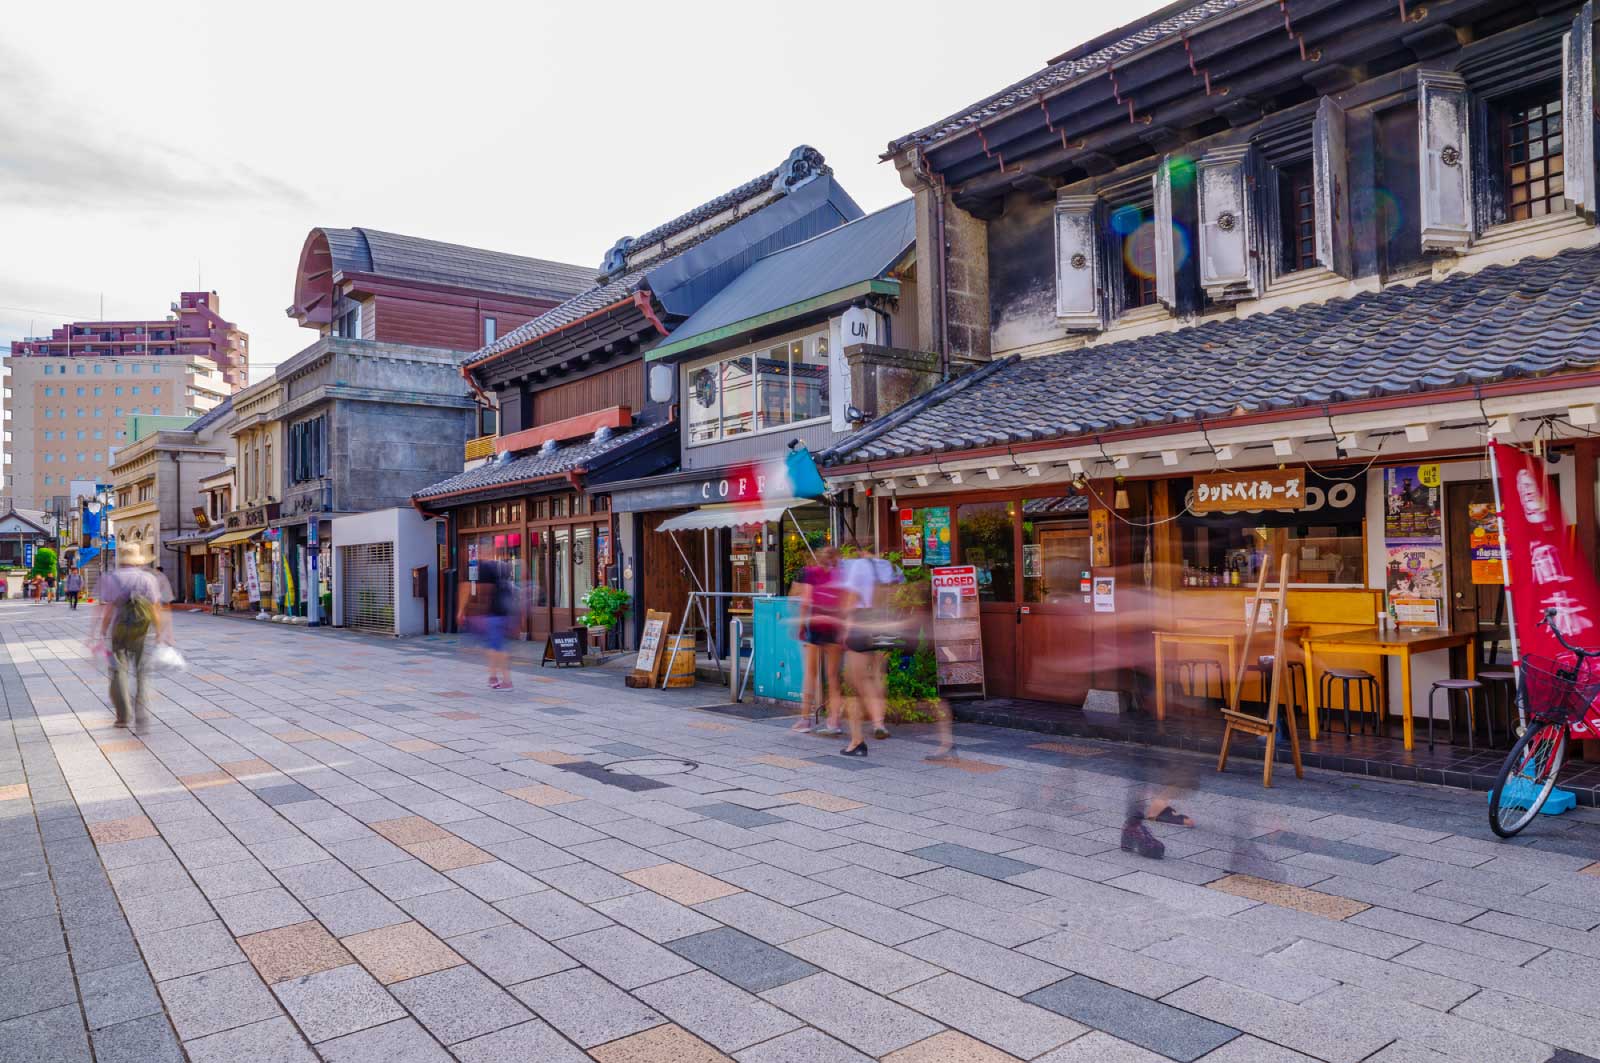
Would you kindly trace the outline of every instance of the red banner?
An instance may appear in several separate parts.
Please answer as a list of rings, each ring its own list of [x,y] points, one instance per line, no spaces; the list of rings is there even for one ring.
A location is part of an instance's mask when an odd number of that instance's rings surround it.
[[[1600,644],[1600,585],[1578,551],[1562,510],[1560,501],[1540,459],[1513,447],[1491,442],[1491,452],[1497,477],[1514,628],[1519,641],[1519,654],[1531,653],[1562,661],[1572,660],[1548,628],[1539,625],[1548,609],[1556,610],[1550,623],[1570,641],[1585,649]],[[1588,738],[1600,735],[1600,705],[1592,706],[1585,720],[1571,725],[1574,736]]]

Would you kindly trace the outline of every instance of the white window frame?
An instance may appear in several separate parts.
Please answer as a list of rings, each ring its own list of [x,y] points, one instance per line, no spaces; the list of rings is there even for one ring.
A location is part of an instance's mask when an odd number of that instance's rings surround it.
[[[828,325],[825,323],[720,354],[684,364],[680,384],[684,446],[697,448],[733,442],[830,422],[833,381],[831,377],[832,342]],[[695,402],[691,384],[694,374],[702,369],[745,357],[754,357],[781,345],[786,346],[797,341],[805,342],[808,355],[815,356],[818,341],[830,345],[827,363],[810,362],[828,366],[829,401],[819,416],[748,431],[706,440],[691,440],[691,403]],[[753,405],[751,417],[755,418],[758,412]],[[722,398],[719,385],[718,403]]]

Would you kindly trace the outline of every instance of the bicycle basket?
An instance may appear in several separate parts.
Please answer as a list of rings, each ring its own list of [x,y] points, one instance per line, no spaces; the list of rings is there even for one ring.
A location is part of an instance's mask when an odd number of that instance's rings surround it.
[[[1570,663],[1539,655],[1524,654],[1519,668],[1524,705],[1529,718],[1540,721],[1567,724],[1583,719],[1600,695],[1600,674],[1586,662],[1584,667],[1574,668]]]

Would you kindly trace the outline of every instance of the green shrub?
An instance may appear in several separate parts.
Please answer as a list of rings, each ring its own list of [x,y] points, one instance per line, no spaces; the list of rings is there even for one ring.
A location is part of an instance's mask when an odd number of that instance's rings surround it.
[[[581,598],[580,603],[588,608],[588,612],[578,622],[589,627],[613,627],[617,625],[621,617],[627,610],[631,597],[628,593],[619,589],[602,585],[593,588]]]
[[[29,573],[30,577],[35,576],[54,577],[57,572],[57,555],[55,549],[48,547],[39,547],[35,552],[32,566]]]

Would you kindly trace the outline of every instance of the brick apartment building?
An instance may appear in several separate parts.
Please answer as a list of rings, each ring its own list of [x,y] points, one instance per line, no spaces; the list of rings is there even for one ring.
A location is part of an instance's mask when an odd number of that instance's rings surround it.
[[[50,334],[13,342],[5,364],[10,373],[4,393],[4,493],[18,506],[46,509],[64,508],[71,480],[107,480],[113,452],[124,444],[128,417],[156,415],[199,417],[248,380],[248,336],[219,314],[216,292],[183,292],[166,319],[70,323],[54,328]]]

